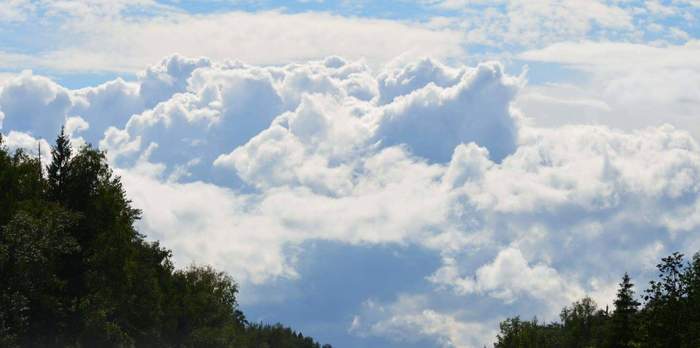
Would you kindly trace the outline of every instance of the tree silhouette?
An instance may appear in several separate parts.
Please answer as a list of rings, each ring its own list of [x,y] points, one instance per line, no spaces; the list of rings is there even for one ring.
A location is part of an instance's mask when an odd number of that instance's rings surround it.
[[[633,285],[628,274],[625,273],[619,286],[616,298],[614,302],[615,309],[612,315],[609,346],[623,348],[632,347],[636,346],[635,339],[637,335],[636,321],[636,317],[640,303],[634,297]]]

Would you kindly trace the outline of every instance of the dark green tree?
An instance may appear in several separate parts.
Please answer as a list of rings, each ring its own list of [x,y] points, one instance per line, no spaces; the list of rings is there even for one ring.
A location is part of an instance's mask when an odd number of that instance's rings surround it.
[[[68,314],[69,303],[65,295],[65,282],[59,275],[62,259],[66,255],[76,253],[79,247],[74,239],[66,232],[76,222],[76,216],[56,206],[46,205],[18,211],[10,222],[1,228],[0,255],[0,277],[3,281],[2,295],[0,301],[0,324],[8,334],[5,338],[10,338],[22,346],[45,345],[51,346],[65,344],[64,323]]]
[[[700,347],[700,254],[696,253],[690,262],[685,262],[681,253],[673,253],[657,265],[658,271],[658,280],[652,280],[645,292],[643,306],[635,299],[632,282],[626,273],[623,277],[614,302],[615,308],[612,314],[597,309],[592,300],[585,298],[563,309],[560,318],[562,322],[543,325],[533,321],[521,321],[518,317],[506,319],[501,324],[495,347],[535,347],[539,348],[560,347],[629,347],[652,348],[670,347],[689,348]],[[555,338],[542,341],[541,337]]]
[[[645,303],[643,324],[644,340],[646,345],[650,347],[680,347],[683,339],[684,314],[682,308],[684,300],[687,294],[687,285],[684,281],[684,270],[683,254],[677,252],[667,257],[663,258],[661,263],[657,265],[659,280],[650,282],[650,286],[645,292]]]
[[[631,282],[629,275],[625,273],[619,286],[614,304],[615,308],[611,318],[610,337],[607,346],[615,348],[623,348],[634,347],[637,345],[636,340],[638,333],[636,317],[640,303],[635,299],[633,289],[634,285]]]
[[[64,127],[62,127],[56,141],[56,145],[51,148],[52,162],[47,166],[48,182],[48,195],[51,200],[61,202],[65,201],[66,195],[65,191],[67,178],[70,174],[70,164],[72,153],[72,149],[69,138],[64,131]]]
[[[562,343],[567,347],[598,347],[602,346],[606,329],[605,325],[608,319],[608,312],[597,309],[597,305],[589,296],[584,298],[563,309],[560,315],[563,328],[563,336]]]
[[[700,253],[694,253],[691,263],[686,272],[685,280],[687,284],[687,300],[684,309],[686,313],[687,328],[688,334],[686,337],[686,344],[690,347],[700,347]]]
[[[317,348],[319,344],[285,327],[249,324],[237,304],[237,285],[229,276],[206,266],[175,270],[171,260],[171,252],[155,242],[149,242],[133,227],[141,213],[132,207],[119,178],[111,172],[104,153],[87,145],[74,152],[68,138],[62,130],[52,150],[52,161],[47,167],[47,177],[43,178],[40,161],[20,150],[10,154],[0,139],[0,347],[230,347],[253,348],[264,347]]]
[[[497,336],[497,341],[493,346],[497,348],[526,348],[549,347],[558,347],[562,345],[562,328],[558,323],[544,324],[540,324],[536,317],[531,321],[524,321],[517,317],[507,319],[499,324],[500,332]]]

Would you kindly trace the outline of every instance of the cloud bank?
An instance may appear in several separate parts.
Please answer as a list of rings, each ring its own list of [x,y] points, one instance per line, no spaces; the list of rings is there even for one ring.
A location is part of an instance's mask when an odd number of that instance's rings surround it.
[[[423,286],[396,294],[391,298],[367,298],[343,324],[351,334],[459,347],[476,347],[491,341],[498,320],[515,313],[553,319],[559,307],[587,293],[603,304],[613,296],[618,277],[626,270],[643,280],[654,271],[648,260],[676,250],[687,252],[700,249],[697,231],[700,221],[700,146],[690,133],[666,124],[626,131],[601,125],[571,125],[543,128],[535,126],[514,104],[525,86],[525,76],[510,76],[498,62],[449,67],[431,59],[392,64],[376,72],[364,60],[347,60],[337,57],[280,66],[260,65],[172,55],[127,81],[119,79],[77,90],[66,88],[46,77],[24,72],[5,81],[0,90],[0,120],[7,145],[35,150],[38,139],[51,139],[63,123],[75,143],[90,142],[104,149],[123,180],[135,206],[145,211],[140,230],[174,250],[179,265],[207,262],[231,272],[245,286],[255,287],[284,279],[304,281],[298,266],[307,242],[328,241],[356,248],[384,245],[414,246],[435,255],[441,264],[419,280]]]

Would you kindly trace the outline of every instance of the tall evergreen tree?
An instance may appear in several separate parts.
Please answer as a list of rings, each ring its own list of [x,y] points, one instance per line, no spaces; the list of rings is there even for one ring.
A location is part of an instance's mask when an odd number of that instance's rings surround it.
[[[638,333],[636,326],[636,316],[640,303],[634,297],[633,285],[628,274],[625,273],[619,286],[616,298],[614,302],[615,309],[612,315],[612,321],[610,331],[610,338],[608,342],[608,346],[614,348],[626,348],[635,346],[635,339]]]
[[[72,149],[69,138],[65,133],[64,127],[62,127],[56,140],[56,144],[51,148],[52,162],[47,166],[48,182],[48,194],[50,199],[54,201],[64,202],[66,198],[66,184],[70,171],[70,164],[72,153]]]

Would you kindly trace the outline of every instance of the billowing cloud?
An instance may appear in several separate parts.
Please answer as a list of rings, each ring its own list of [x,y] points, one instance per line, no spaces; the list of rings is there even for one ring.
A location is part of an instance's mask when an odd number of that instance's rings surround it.
[[[432,84],[397,99],[384,109],[379,121],[377,132],[380,140],[387,145],[405,144],[415,153],[430,160],[446,161],[451,157],[453,149],[461,143],[475,142],[488,149],[491,156],[499,161],[514,151],[517,140],[517,132],[514,117],[508,108],[518,88],[518,79],[504,76],[502,65],[494,64],[482,64],[475,69],[464,72],[460,80],[446,89]],[[418,80],[427,78],[418,70]]]
[[[700,221],[700,146],[691,134],[669,124],[626,131],[602,125],[576,125],[541,127],[532,124],[514,105],[525,87],[524,76],[510,76],[499,63],[449,67],[430,59],[393,64],[375,72],[365,61],[334,58],[284,65],[256,65],[174,55],[147,69],[132,81],[117,80],[77,90],[66,88],[47,78],[26,72],[5,82],[0,93],[0,110],[4,115],[2,130],[10,146],[36,148],[37,141],[50,138],[63,123],[76,144],[88,140],[104,149],[122,177],[134,205],[145,212],[139,230],[173,248],[178,265],[205,261],[230,272],[246,287],[257,287],[283,280],[303,282],[302,253],[309,242],[324,241],[357,248],[381,245],[413,246],[434,255],[439,264],[416,281],[422,285],[387,298],[368,298],[343,325],[353,334],[460,347],[487,345],[500,318],[517,313],[551,320],[559,307],[587,293],[603,304],[610,300],[619,276],[626,270],[642,281],[654,272],[648,259],[676,250],[687,252],[700,245],[697,231]]]

